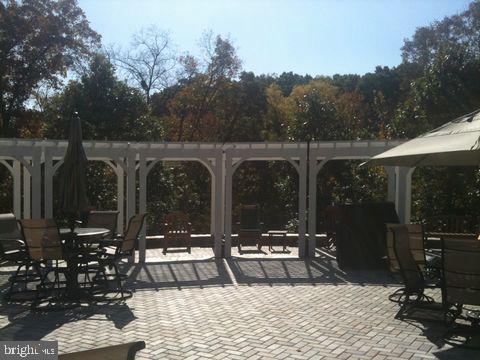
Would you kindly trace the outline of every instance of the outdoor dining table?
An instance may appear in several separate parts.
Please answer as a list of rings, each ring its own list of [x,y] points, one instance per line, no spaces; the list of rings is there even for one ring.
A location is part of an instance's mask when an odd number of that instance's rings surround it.
[[[66,249],[66,261],[67,265],[66,280],[67,293],[68,293],[73,297],[81,296],[79,287],[78,278],[79,270],[78,266],[79,262],[79,257],[82,256],[82,246],[85,251],[84,244],[93,243],[102,236],[108,234],[110,230],[103,228],[75,228],[73,232],[68,228],[59,229],[61,238],[65,241]]]
[[[81,241],[88,241],[90,237],[91,238],[93,237],[97,238],[104,235],[109,234],[110,230],[103,228],[75,228],[74,230],[74,234],[77,239]],[[71,236],[71,229],[67,228],[61,228],[60,231],[60,235],[64,238]]]

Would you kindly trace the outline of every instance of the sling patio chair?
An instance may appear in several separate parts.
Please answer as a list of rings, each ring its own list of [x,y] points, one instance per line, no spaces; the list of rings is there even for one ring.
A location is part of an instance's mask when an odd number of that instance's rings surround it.
[[[339,223],[340,210],[339,206],[331,205],[325,207],[324,219],[323,217],[324,223],[324,229],[323,229],[327,236],[326,244],[327,248],[334,249],[336,244],[336,236]]]
[[[137,341],[128,343],[93,349],[71,353],[58,355],[58,360],[86,360],[84,359],[93,360],[134,360],[137,352],[145,348],[145,341]]]
[[[115,282],[117,287],[116,291],[120,292],[122,298],[131,297],[132,295],[131,291],[125,290],[122,284],[123,280],[128,276],[119,272],[118,265],[122,260],[131,258],[134,254],[135,250],[145,218],[146,214],[143,213],[132,216],[129,221],[127,229],[124,235],[109,239],[104,239],[100,240],[100,244],[105,247],[98,254],[99,269],[94,279],[96,282]],[[113,269],[113,273],[107,272],[107,269]]]
[[[410,247],[410,238],[408,226],[404,225],[398,225],[390,228],[393,234],[393,248],[396,259],[398,263],[398,269],[404,285],[402,289],[398,290],[393,294],[389,296],[389,299],[400,304],[401,308],[397,314],[396,318],[402,318],[406,312],[412,308],[419,307],[434,309],[434,299],[424,294],[426,288],[437,288],[440,286],[427,284],[418,263],[413,254]]]
[[[240,254],[242,252],[241,245],[250,246],[258,246],[260,251],[261,246],[262,228],[263,224],[259,220],[259,206],[255,204],[256,205],[240,205],[240,220],[237,224],[238,238],[238,242],[237,247]]]
[[[163,252],[165,255],[169,247],[176,247],[185,246],[190,254],[191,252],[191,225],[188,214],[178,211],[169,213],[165,216],[164,227]]]
[[[427,273],[427,260],[425,250],[425,243],[424,228],[422,224],[408,224],[386,223],[387,233],[387,256],[388,258],[390,271],[394,273],[399,273],[400,269],[395,253],[394,244],[394,236],[393,229],[400,226],[406,227],[408,231],[410,250],[416,263],[424,275]]]
[[[0,214],[0,260],[17,266],[16,272],[9,277],[10,286],[8,291],[4,296],[5,300],[12,301],[19,301],[30,300],[29,295],[31,295],[33,289],[29,289],[28,285],[34,283],[38,283],[41,275],[37,266],[30,260],[17,219],[13,214],[9,213],[7,214]]]
[[[21,228],[30,260],[38,268],[41,273],[40,283],[37,286],[37,295],[31,307],[38,308],[46,292],[50,293],[57,292],[66,291],[66,280],[60,280],[60,274],[66,279],[66,273],[68,269],[64,266],[60,266],[65,260],[65,255],[58,227],[54,219],[26,219],[20,220]],[[54,276],[51,282],[48,277],[52,272]],[[58,294],[53,300],[58,300],[61,296]]]
[[[103,228],[107,229],[111,232],[103,237],[115,237],[117,234],[117,223],[119,211],[103,211],[93,210],[88,213],[86,223],[86,228]]]
[[[480,348],[480,241],[474,239],[442,238],[442,254],[444,285],[444,292],[443,301],[445,316],[445,320],[450,328],[447,336],[452,337],[448,340],[457,344],[469,347]],[[458,318],[471,323],[470,327],[455,323]],[[476,307],[468,309],[464,305]]]

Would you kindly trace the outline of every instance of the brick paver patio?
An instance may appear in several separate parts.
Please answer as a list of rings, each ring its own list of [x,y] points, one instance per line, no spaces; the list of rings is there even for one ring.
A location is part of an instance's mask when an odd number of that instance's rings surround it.
[[[124,303],[79,308],[65,312],[33,313],[18,305],[2,305],[0,313],[0,340],[58,340],[61,353],[143,339],[148,346],[138,354],[138,359],[198,359],[202,358],[259,359],[480,359],[480,353],[472,350],[453,348],[441,341],[446,328],[440,323],[424,321],[402,321],[393,319],[399,307],[387,298],[398,286],[387,273],[369,272],[348,274],[339,270],[332,258],[324,254],[317,260],[307,263],[296,258],[296,253],[271,253],[265,249],[266,255],[252,251],[230,260],[213,260],[211,249],[194,249],[193,253],[171,252],[165,256],[158,250],[148,250],[148,264],[131,266],[127,287],[135,290],[134,297]],[[0,280],[4,292],[8,273],[6,268],[0,268]]]

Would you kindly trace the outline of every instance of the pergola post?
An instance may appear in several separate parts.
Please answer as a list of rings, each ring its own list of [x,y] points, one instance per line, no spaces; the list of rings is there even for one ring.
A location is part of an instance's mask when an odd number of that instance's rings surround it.
[[[231,257],[231,247],[232,243],[231,239],[232,231],[232,178],[233,172],[232,159],[230,155],[226,153],[225,162],[225,218],[225,238],[224,257]]]
[[[145,157],[140,153],[139,164],[139,213],[146,213],[147,209],[146,203],[147,183],[148,170]],[[146,260],[146,233],[147,221],[145,221],[140,234],[139,241],[139,262],[144,263]]]
[[[42,195],[41,184],[41,153],[39,152],[32,157],[32,194],[31,192],[32,215],[31,213],[33,219],[39,219],[42,217],[41,204]]]
[[[215,161],[215,165],[213,169],[214,176],[212,176],[212,211],[211,215],[214,220],[212,232],[214,244],[213,249],[216,258],[222,258],[222,235],[223,213],[222,205],[223,203],[222,185],[223,173],[223,159],[222,154],[216,156]]]
[[[31,217],[31,175],[28,168],[24,165],[23,168],[23,218],[26,219],[30,219]],[[30,164],[30,160],[24,160],[29,164]]]
[[[299,200],[298,207],[299,219],[298,232],[298,252],[300,258],[304,258],[308,256],[306,242],[306,207],[307,185],[307,163],[305,154],[302,154],[299,161]],[[316,240],[314,238],[313,242]]]
[[[124,226],[124,209],[125,205],[124,192],[124,168],[118,163],[123,160],[121,160],[121,158],[117,163],[115,172],[117,176],[117,211],[119,212],[117,222],[117,231],[123,234]]]
[[[395,167],[393,166],[386,166],[385,169],[387,173],[387,201],[394,202],[395,202],[396,184],[396,174]]]
[[[395,202],[396,210],[400,218],[400,222],[405,224],[410,222],[411,210],[411,179],[414,168],[406,167],[395,167],[396,181]]]
[[[45,153],[44,166],[44,213],[46,218],[53,218],[53,162],[51,154],[46,149]]]
[[[13,163],[13,211],[15,216],[19,219],[21,218],[21,164],[18,160],[14,160]]]
[[[308,255],[311,259],[315,257],[316,243],[316,236],[317,228],[316,230],[317,216],[317,180],[318,174],[328,160],[329,159],[325,159],[318,163],[316,157],[310,159],[309,168],[310,166],[309,175],[309,193],[308,226],[309,242]]]
[[[135,215],[136,207],[136,158],[135,160],[136,154],[130,148],[127,154],[127,165],[126,169],[127,175],[127,219],[126,217],[127,224],[131,217]],[[135,262],[135,252],[132,256],[131,262]]]

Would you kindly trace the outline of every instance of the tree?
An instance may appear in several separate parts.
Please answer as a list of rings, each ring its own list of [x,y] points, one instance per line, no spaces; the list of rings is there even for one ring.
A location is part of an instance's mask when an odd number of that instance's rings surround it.
[[[439,52],[444,52],[447,48],[452,49],[458,53],[460,50],[468,60],[477,59],[480,55],[480,38],[478,35],[480,31],[480,1],[473,1],[467,10],[457,15],[446,17],[441,21],[437,21],[428,26],[418,28],[412,38],[405,41],[402,51],[403,61],[409,63],[414,63],[419,64],[422,68],[431,65]]]
[[[189,55],[182,57],[181,61],[187,77],[181,82],[183,86],[169,103],[167,116],[166,120],[171,131],[169,138],[178,141],[191,141],[205,139],[219,138],[219,130],[221,119],[215,117],[215,108],[219,95],[225,90],[232,86],[232,79],[236,77],[241,67],[241,62],[236,53],[235,48],[230,41],[219,36],[214,37],[210,31],[204,34],[201,41],[201,46],[203,54],[203,59],[196,59]]]
[[[176,57],[171,47],[171,42],[168,34],[153,26],[152,26],[147,29],[143,29],[139,32],[133,35],[131,48],[126,51],[112,51],[111,54],[118,67],[122,69],[126,75],[128,80],[130,80],[144,92],[148,104],[150,104],[152,94],[155,90],[159,91],[166,87],[169,83],[172,76],[172,72],[176,65]]]
[[[0,113],[1,131],[3,136],[14,136],[18,135],[15,124],[24,109],[25,103],[34,91],[42,82],[46,82],[53,86],[58,86],[61,77],[66,75],[67,70],[73,68],[81,62],[88,58],[99,43],[100,36],[90,28],[83,12],[77,5],[76,0],[62,0],[58,1],[48,0],[0,0]]]
[[[104,55],[97,54],[92,60],[86,73],[81,77],[80,81],[71,81],[63,92],[52,98],[45,112],[46,126],[46,136],[53,138],[63,138],[66,134],[72,114],[77,113],[82,120],[84,139],[101,140],[127,140],[134,141],[161,140],[161,131],[157,119],[149,114],[144,98],[138,90],[129,86],[116,78],[114,67]]]

